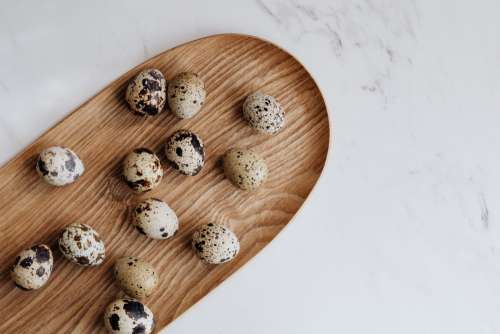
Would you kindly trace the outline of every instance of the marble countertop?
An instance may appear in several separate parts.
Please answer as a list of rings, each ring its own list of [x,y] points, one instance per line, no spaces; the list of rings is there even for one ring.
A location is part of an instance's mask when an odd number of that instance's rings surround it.
[[[215,33],[236,32],[264,37],[292,52],[310,71],[322,89],[331,111],[334,145],[325,172],[312,196],[296,219],[276,240],[240,271],[166,329],[168,333],[468,333],[500,333],[500,155],[499,106],[500,76],[499,2],[495,0],[470,1],[390,0],[290,0],[222,1],[125,1],[17,1],[4,2],[0,14],[0,162],[5,162],[43,132],[127,70],[154,55],[183,42]]]

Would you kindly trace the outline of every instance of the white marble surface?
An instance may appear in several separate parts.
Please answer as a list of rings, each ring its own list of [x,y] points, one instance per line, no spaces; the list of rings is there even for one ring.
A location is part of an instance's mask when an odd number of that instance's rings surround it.
[[[476,333],[500,333],[500,157],[499,106],[500,76],[499,0],[335,0],[313,1],[298,0],[214,1],[150,1],[0,1],[0,159],[3,163],[44,131],[133,65],[182,42],[214,33],[238,32],[262,36],[288,49],[312,72],[325,94],[333,119],[334,147],[325,172],[313,196],[296,219],[271,246],[209,296],[168,327],[167,333]]]

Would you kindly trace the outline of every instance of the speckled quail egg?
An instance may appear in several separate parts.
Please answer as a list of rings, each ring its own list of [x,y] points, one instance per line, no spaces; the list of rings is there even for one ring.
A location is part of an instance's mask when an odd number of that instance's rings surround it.
[[[267,178],[268,170],[265,160],[251,150],[235,148],[228,151],[223,158],[223,165],[225,176],[236,186],[244,190],[253,190],[260,186]]]
[[[184,72],[177,75],[169,82],[167,96],[169,107],[176,116],[182,118],[191,118],[199,112],[205,100],[206,94],[205,86],[203,82],[197,74],[189,72]]]
[[[158,199],[150,198],[140,203],[134,208],[133,215],[133,222],[139,232],[146,235],[151,238],[156,239],[166,239],[173,236],[177,231],[179,227],[178,219],[174,211],[164,202]]]
[[[166,100],[166,81],[162,73],[156,69],[146,69],[138,74],[137,76],[130,81],[126,91],[126,100],[133,112],[141,116],[148,115],[152,116],[159,114],[163,110]]]
[[[116,300],[107,306],[104,315],[105,326],[110,333],[123,334],[149,334],[154,330],[155,324],[154,316],[151,310],[145,305],[139,301],[132,299],[125,299]]]
[[[214,223],[209,223],[204,225],[193,234],[192,239],[192,245],[198,255],[205,263],[212,264],[219,264],[230,261],[238,254],[240,247],[239,241],[235,234],[232,231],[225,227]]]
[[[204,164],[204,146],[200,137],[194,132],[187,130],[179,130],[172,135],[167,141],[165,147],[165,153],[168,160],[175,169],[184,174],[193,176],[199,173]]]
[[[75,223],[66,227],[60,236],[58,241],[59,247],[63,255],[69,260],[77,264],[84,266],[96,266],[102,263],[105,257],[105,246],[98,233],[93,228],[88,225],[79,223]]]
[[[141,298],[149,296],[155,288],[158,282],[158,278],[153,266],[147,262],[141,259],[133,257],[124,257],[117,260],[114,266],[114,275],[121,289],[129,296],[135,298]]]
[[[21,251],[17,257],[15,263],[11,269],[11,276],[17,286],[24,290],[29,290],[38,289],[44,285],[48,280],[51,274],[53,267],[53,256],[49,247],[43,244],[42,244],[31,247],[32,248]]]
[[[245,100],[243,106],[243,116],[250,126],[262,133],[271,134],[275,134],[284,126],[285,120],[284,110],[280,103],[273,97],[260,92],[256,92],[249,95]]]
[[[48,183],[55,186],[63,186],[74,182],[84,173],[84,167],[83,163],[76,153],[69,149],[63,147],[55,146],[44,149],[39,155],[36,165],[36,169],[40,176]]]
[[[126,182],[131,189],[139,193],[148,191],[156,187],[161,182],[163,175],[163,171],[160,160],[151,150],[144,148],[140,148],[134,150],[125,157],[122,168],[123,176]]]

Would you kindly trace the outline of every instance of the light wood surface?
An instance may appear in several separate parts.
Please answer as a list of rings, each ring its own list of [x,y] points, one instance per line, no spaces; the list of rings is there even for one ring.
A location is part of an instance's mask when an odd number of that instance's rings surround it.
[[[0,333],[105,333],[101,315],[104,309],[120,292],[113,279],[111,268],[116,259],[125,255],[137,256],[151,262],[159,273],[160,281],[156,291],[144,301],[154,312],[159,331],[238,269],[270,242],[293,217],[308,196],[323,169],[329,144],[330,133],[326,108],[323,98],[310,75],[293,57],[270,43],[248,36],[228,34],[208,37],[185,44],[163,53],[126,73],[55,126],[0,169],[0,309]],[[168,79],[180,71],[197,72],[205,82],[208,94],[203,110],[191,120],[180,120],[167,111],[153,118],[141,118],[129,112],[124,101],[124,90],[129,79],[143,69],[152,67],[160,69]],[[120,178],[120,162],[130,150],[139,147],[148,147],[158,152],[163,160],[163,143],[169,135],[181,128],[190,129],[200,134],[205,143],[206,163],[201,172],[195,177],[183,176],[164,163],[165,176],[160,186],[152,191],[139,196],[132,193]],[[105,241],[107,257],[103,265],[93,268],[82,268],[64,259],[56,246],[57,237],[64,226],[76,221],[92,225]],[[209,221],[221,223],[231,228],[241,240],[240,255],[232,262],[218,266],[204,265],[190,248],[190,236],[196,227]],[[270,177],[261,188],[253,192],[245,192],[237,189],[224,177],[218,162],[221,155],[231,147],[250,147],[267,159]],[[26,292],[15,287],[9,276],[9,268],[18,252],[37,243],[48,243],[55,255],[54,271],[48,283],[41,290]],[[137,232],[130,223],[131,206],[148,196],[164,199],[176,211],[180,221],[180,230],[174,238],[161,241],[149,239]],[[43,148],[54,145],[66,146],[76,151],[85,163],[86,171],[80,180],[64,189],[46,185],[35,172],[35,158]],[[274,137],[259,134],[247,126],[242,118],[241,107],[245,96],[256,90],[260,90],[276,97],[286,109],[286,127]]]

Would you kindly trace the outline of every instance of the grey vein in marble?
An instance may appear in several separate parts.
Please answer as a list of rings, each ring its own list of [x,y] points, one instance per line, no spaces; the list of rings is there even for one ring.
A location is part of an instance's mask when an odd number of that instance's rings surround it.
[[[479,199],[481,212],[480,214],[482,223],[484,228],[487,229],[489,228],[490,221],[489,220],[489,211],[488,206],[486,202],[485,196],[483,192],[482,191],[479,195]]]

